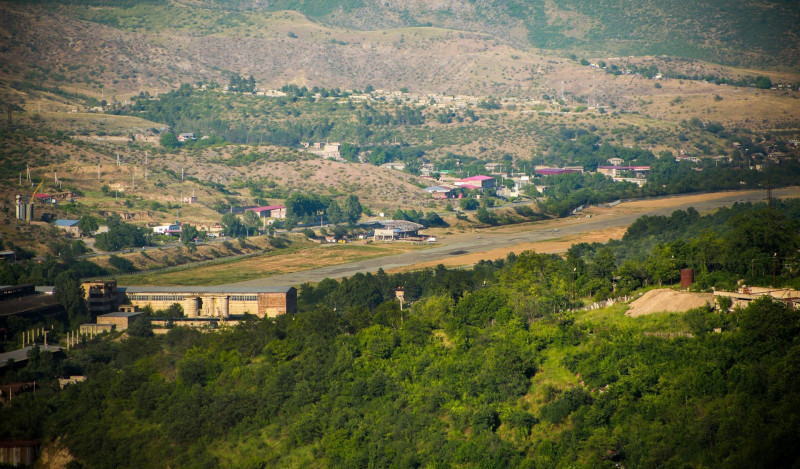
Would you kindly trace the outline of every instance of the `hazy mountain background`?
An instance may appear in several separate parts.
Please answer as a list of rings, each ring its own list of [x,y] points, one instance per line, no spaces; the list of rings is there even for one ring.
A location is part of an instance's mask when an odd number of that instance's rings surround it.
[[[190,1],[77,0],[56,2],[24,1],[0,3],[0,79],[29,81],[99,94],[100,84],[113,93],[173,87],[183,81],[224,80],[232,72],[254,75],[261,87],[291,83],[345,88],[372,85],[389,89],[405,88],[425,92],[513,95],[551,93],[576,74],[567,57],[625,61],[652,60],[683,73],[712,73],[733,78],[754,70],[768,70],[775,74],[794,74],[800,64],[800,3],[793,1],[742,2],[729,0],[679,1],[589,1],[565,0],[505,1],[491,0],[381,1],[366,0]]]

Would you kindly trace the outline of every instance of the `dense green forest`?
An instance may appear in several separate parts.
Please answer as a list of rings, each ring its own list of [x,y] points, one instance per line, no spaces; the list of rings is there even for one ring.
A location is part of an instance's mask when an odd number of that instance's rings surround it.
[[[775,266],[778,284],[797,284],[800,204],[793,201],[773,207],[740,205],[704,217],[692,210],[665,217],[646,217],[632,226],[620,243],[574,246],[565,258],[526,252],[464,270],[432,269],[393,275],[380,272],[301,286],[299,314],[247,322],[210,333],[176,327],[164,336],[153,336],[148,327],[137,327],[120,340],[96,339],[59,360],[47,352],[34,351],[28,365],[3,380],[37,380],[44,383],[37,393],[21,396],[0,410],[0,438],[59,438],[85,467],[191,466],[196,467],[644,467],[665,466],[786,467],[798,460],[800,385],[795,378],[798,371],[800,314],[783,303],[764,299],[729,313],[702,307],[684,314],[659,314],[637,318],[624,317],[624,305],[589,312],[572,309],[588,298],[622,294],[625,264],[634,258],[653,284],[661,268],[670,282],[679,268],[703,258],[704,239],[715,244],[701,277],[723,272],[721,279],[743,277],[750,283],[766,282],[770,274],[761,264],[749,273],[751,257],[780,249],[781,263]],[[87,374],[88,380],[58,393],[48,384],[54,375]],[[616,292],[596,289],[598,280],[618,283]],[[402,308],[393,291],[404,286],[406,301]],[[653,333],[691,332],[668,339]]]

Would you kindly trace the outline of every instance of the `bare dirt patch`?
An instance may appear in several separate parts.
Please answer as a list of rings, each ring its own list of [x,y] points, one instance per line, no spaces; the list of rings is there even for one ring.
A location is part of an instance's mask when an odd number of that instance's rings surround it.
[[[518,253],[529,250],[539,253],[558,253],[565,252],[572,245],[579,242],[605,242],[611,239],[621,238],[627,227],[616,227],[607,229],[590,232],[538,242],[526,242],[507,247],[461,255],[462,250],[451,253],[451,257],[439,260],[419,263],[395,270],[400,271],[415,270],[435,266],[440,264],[450,267],[470,266],[482,260],[492,260],[505,258],[511,252]]]
[[[714,303],[714,298],[713,294],[707,293],[695,293],[680,291],[676,291],[669,289],[658,289],[649,291],[642,296],[631,303],[631,307],[626,313],[627,316],[636,317],[657,312],[684,312],[690,309],[704,306],[707,303]]]

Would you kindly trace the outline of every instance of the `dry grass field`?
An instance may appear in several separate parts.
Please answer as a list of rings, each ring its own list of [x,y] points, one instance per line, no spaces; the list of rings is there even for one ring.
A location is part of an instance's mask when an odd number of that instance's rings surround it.
[[[230,283],[265,277],[273,275],[302,271],[324,266],[342,264],[367,259],[415,251],[425,247],[408,243],[366,244],[362,241],[344,244],[308,245],[298,248],[272,252],[259,256],[231,262],[167,273],[159,273],[127,276],[120,280],[120,284],[131,285],[210,285]]]

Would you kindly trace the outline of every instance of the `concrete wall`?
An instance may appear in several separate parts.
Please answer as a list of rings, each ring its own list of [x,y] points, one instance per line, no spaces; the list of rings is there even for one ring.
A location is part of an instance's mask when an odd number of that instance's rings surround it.
[[[288,293],[237,293],[233,294],[217,293],[197,293],[173,294],[171,299],[165,300],[152,299],[144,300],[137,299],[138,295],[150,295],[146,293],[139,293],[128,296],[129,302],[140,309],[148,305],[154,310],[165,310],[175,303],[181,304],[184,310],[184,315],[189,318],[196,317],[219,317],[226,318],[232,315],[252,314],[261,317],[267,316],[272,317],[282,314],[297,312],[297,297],[295,288],[291,288]],[[150,296],[166,296],[162,294],[153,294]],[[175,299],[179,294],[183,299]]]

